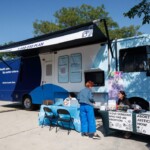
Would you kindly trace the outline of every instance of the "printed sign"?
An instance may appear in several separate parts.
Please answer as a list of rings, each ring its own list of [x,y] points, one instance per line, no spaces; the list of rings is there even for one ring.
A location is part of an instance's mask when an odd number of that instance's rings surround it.
[[[136,129],[138,133],[140,133],[150,135],[150,114],[136,114]]]
[[[117,129],[120,130],[129,131],[133,131],[132,122],[132,113],[121,112],[109,111],[109,128]]]

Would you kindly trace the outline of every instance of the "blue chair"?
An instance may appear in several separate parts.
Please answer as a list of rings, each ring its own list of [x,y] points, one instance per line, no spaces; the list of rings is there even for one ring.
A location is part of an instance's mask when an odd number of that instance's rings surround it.
[[[44,114],[45,112],[42,124],[42,128],[44,124],[44,121],[46,118],[49,119],[49,123],[50,121],[49,126],[50,126],[49,130],[51,130],[52,122],[52,121],[55,117],[55,116],[50,108],[46,107],[43,107],[44,112]]]
[[[72,118],[69,111],[65,109],[58,109],[57,111],[58,117],[57,115],[57,120],[56,133],[58,131],[57,128],[59,125],[60,127],[60,123],[62,127],[68,129],[68,136],[71,130],[71,125],[73,125],[74,130],[75,128],[75,127],[73,123],[74,119],[75,118]],[[67,122],[68,126],[64,125],[65,122],[66,124]]]

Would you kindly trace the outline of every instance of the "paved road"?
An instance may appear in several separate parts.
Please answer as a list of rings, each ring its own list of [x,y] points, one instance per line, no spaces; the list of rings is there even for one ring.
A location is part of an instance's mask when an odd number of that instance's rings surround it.
[[[148,136],[146,136],[132,135],[131,139],[124,139],[120,133],[106,137],[103,136],[103,129],[101,119],[97,119],[98,132],[101,136],[101,140],[94,140],[87,137],[81,137],[80,133],[73,131],[68,135],[66,130],[59,129],[58,133],[55,133],[55,128],[53,128],[50,132],[48,127],[46,127],[42,128],[38,126],[38,110],[36,111],[28,111],[22,110],[19,106],[15,104],[7,103],[0,101],[0,150],[51,150],[49,149],[56,150],[111,150],[150,150],[150,141]]]

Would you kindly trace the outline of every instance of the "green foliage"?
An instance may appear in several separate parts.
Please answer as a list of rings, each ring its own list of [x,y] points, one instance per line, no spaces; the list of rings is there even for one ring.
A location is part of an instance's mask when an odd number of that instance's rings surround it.
[[[110,35],[113,39],[118,38],[116,39],[121,38],[132,37],[133,36],[143,34],[140,32],[136,32],[139,30],[140,26],[136,26],[136,27],[132,25],[128,27],[124,27],[114,30],[110,31]]]
[[[70,27],[73,26],[92,21],[99,18],[108,18],[108,14],[105,10],[104,5],[100,6],[99,6],[95,8],[89,5],[84,4],[79,7],[75,7],[63,8],[56,12],[55,12],[54,16],[56,17],[56,22],[57,20],[58,24],[60,24],[62,28]],[[116,26],[116,23],[115,24]]]
[[[142,0],[142,2],[138,4],[131,8],[128,12],[124,13],[125,18],[126,17],[130,17],[128,18],[132,19],[136,16],[140,18],[141,17],[143,17],[142,24],[147,24],[145,23],[149,24],[150,22],[150,4],[149,0]]]
[[[51,32],[53,32],[58,30],[61,28],[59,26],[51,22],[46,21],[36,20],[33,24],[34,31],[34,35],[40,35],[45,34]]]
[[[0,61],[4,56],[6,59],[10,59],[18,57],[16,54],[10,53],[0,53]],[[0,46],[6,46],[15,42],[11,41],[7,43],[5,43],[1,45]]]
[[[138,32],[139,28],[139,26],[132,26],[120,28],[119,27],[118,23],[112,20],[112,19],[109,15],[109,13],[105,11],[105,9],[104,5],[103,5],[96,7],[96,8],[86,4],[84,4],[79,7],[70,7],[66,8],[64,7],[54,13],[54,17],[56,18],[56,23],[54,23],[46,21],[40,21],[36,20],[33,24],[34,30],[34,34],[37,35],[45,34],[51,32],[62,29],[74,26],[84,23],[92,21],[96,19],[105,19],[107,22],[108,29],[110,34],[110,38],[113,39],[118,38],[122,38],[137,35],[141,34],[142,33]],[[99,25],[100,29],[105,33],[104,25],[102,23],[100,24]]]
[[[62,8],[61,10],[56,12],[54,15],[55,16],[57,21],[61,28],[65,28],[77,25],[80,21],[81,24],[80,20],[80,16],[78,16],[78,9],[76,8]]]
[[[9,53],[11,52],[7,53],[0,53],[0,60],[3,59],[4,60],[8,60],[13,59],[18,57],[18,55],[13,53]]]
[[[1,45],[0,46],[5,46],[13,43],[15,42],[11,41],[7,43],[5,43]]]

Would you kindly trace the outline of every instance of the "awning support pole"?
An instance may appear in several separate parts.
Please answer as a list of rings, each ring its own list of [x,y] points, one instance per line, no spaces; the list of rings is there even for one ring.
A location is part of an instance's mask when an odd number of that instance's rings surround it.
[[[105,29],[106,34],[108,41],[108,50],[109,48],[112,56],[112,58],[114,58],[112,49],[111,44],[111,43],[108,30],[106,22],[106,20],[104,19],[99,20],[102,22],[103,21]]]

